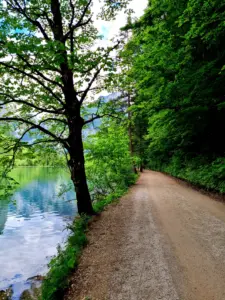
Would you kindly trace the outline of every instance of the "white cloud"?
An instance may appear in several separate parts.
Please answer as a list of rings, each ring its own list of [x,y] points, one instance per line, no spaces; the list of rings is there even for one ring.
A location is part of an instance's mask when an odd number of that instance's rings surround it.
[[[104,36],[103,40],[97,42],[94,47],[98,47],[99,46],[103,47],[108,45],[111,44],[110,40],[118,35],[120,31],[120,28],[126,25],[127,20],[127,16],[124,12],[124,11],[119,12],[115,20],[109,21],[104,21],[100,19],[97,19],[97,15],[100,11],[101,5],[100,1],[96,1],[93,6],[94,18],[94,23],[100,34]],[[134,12],[135,13],[131,16],[138,18],[143,15],[144,11],[147,6],[148,2],[148,0],[131,0],[129,5],[128,8],[131,8]],[[105,96],[109,94],[108,91],[104,90],[99,93],[95,94],[94,98],[95,100],[99,98],[101,96]]]
[[[103,36],[103,39],[99,39],[95,41],[94,45],[92,47],[93,50],[99,47],[106,47],[110,46],[115,45],[115,40],[114,42],[110,41],[117,36],[118,36],[120,32],[120,28],[126,25],[127,21],[127,15],[124,11],[120,11],[116,16],[115,20],[107,21],[101,19],[97,17],[101,10],[102,5],[101,0],[94,0],[92,10],[93,14],[94,26],[98,29],[99,34]],[[130,5],[126,8],[134,10],[132,17],[138,18],[143,15],[144,11],[147,6],[148,0],[130,0]],[[89,102],[97,99],[101,96],[105,96],[109,94],[106,90],[102,90],[101,92],[96,94],[95,92],[89,94],[90,96]],[[82,89],[85,89],[87,87],[87,83],[83,82],[83,86]],[[115,49],[111,54],[113,57],[116,53]],[[103,70],[100,74],[104,76]],[[92,85],[94,87],[98,84],[96,83]],[[77,79],[80,80],[80,78]]]
[[[107,22],[99,19],[95,19],[95,24],[95,25],[101,34],[104,35],[104,39],[102,42],[103,45],[108,43],[107,42],[118,34],[120,30],[120,28],[126,25],[127,18],[126,14],[122,11],[120,12],[119,12],[115,20]],[[139,17],[144,14],[144,10],[147,6],[148,1],[146,0],[131,0],[128,8],[132,8],[134,12],[133,16],[138,18]],[[96,1],[93,6],[94,14],[95,18],[98,13],[100,9],[100,3]]]

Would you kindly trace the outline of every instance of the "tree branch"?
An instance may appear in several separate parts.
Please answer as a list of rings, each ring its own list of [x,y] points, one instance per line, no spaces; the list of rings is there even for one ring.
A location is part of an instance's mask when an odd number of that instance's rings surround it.
[[[49,121],[61,122],[62,123],[66,125],[68,125],[67,121],[62,119],[52,118],[47,118],[47,119],[40,121],[39,125],[43,123],[45,123]]]
[[[14,117],[0,117],[0,121],[17,122],[19,122],[27,124],[33,126],[33,128],[37,129],[44,133],[45,134],[50,136],[55,140],[62,144],[63,146],[67,148],[68,147],[66,142],[67,141],[57,136],[45,128],[28,120],[22,119],[24,118]]]
[[[0,65],[2,65],[6,68],[13,70],[30,78],[36,81],[37,82],[46,90],[58,101],[63,105],[64,105],[64,104],[60,98],[52,91],[52,89],[45,85],[42,81],[31,74],[24,71],[18,68],[7,64],[7,63],[0,61]]]
[[[18,57],[24,62],[25,62],[30,69],[31,70],[37,73],[37,75],[38,75],[45,80],[54,85],[56,85],[60,87],[61,89],[63,88],[61,84],[58,82],[47,77],[39,71],[34,69],[34,66],[33,65],[29,63],[30,62],[23,57],[23,56],[18,53],[17,52]]]
[[[100,67],[95,73],[93,77],[89,83],[88,86],[84,91],[82,95],[80,100],[80,104],[82,104],[86,97],[88,93],[92,86],[92,85],[97,78],[103,67]]]
[[[71,34],[71,33],[75,32],[73,31],[79,27],[85,26],[86,25],[91,21],[92,17],[91,17],[89,18],[88,19],[88,20],[84,22],[79,24],[77,23],[76,25],[72,26],[70,30],[64,35],[63,40],[65,42]]]
[[[92,87],[94,88],[90,88],[89,91],[93,91],[96,90],[105,88],[103,87]],[[86,91],[84,90],[79,90],[81,91],[77,91],[76,94],[78,94],[78,95],[83,93]]]
[[[53,25],[52,29],[55,40],[58,41],[63,42],[63,29],[62,20],[62,16],[60,8],[60,1],[58,0],[52,0],[50,1],[51,5],[51,10],[53,17]]]
[[[31,144],[27,144],[26,147],[31,147],[38,144],[45,143],[60,143],[54,140],[48,140],[42,139],[40,140],[39,140]]]
[[[102,66],[97,69],[88,85],[88,86],[85,90],[82,96],[81,95],[80,104],[81,106],[86,97],[94,82],[97,78],[104,66],[103,64]],[[108,58],[110,53],[117,48],[120,43],[118,40],[117,44],[110,48],[108,52],[105,55],[105,59],[107,59]]]
[[[38,110],[38,111],[47,113],[56,114],[63,114],[63,108],[58,109],[54,108],[53,109],[53,110],[48,109],[44,109],[35,105],[35,104],[30,103],[24,100],[16,99],[11,95],[8,95],[10,94],[0,92],[0,96],[2,95],[11,99],[11,100],[3,102],[0,102],[0,106],[6,105],[12,103],[14,103],[23,104]]]
[[[42,34],[45,39],[45,40],[49,41],[50,39],[48,35],[39,21],[35,20],[34,20],[29,16],[27,15],[26,10],[25,1],[24,4],[24,8],[22,8],[17,0],[12,0],[14,1],[14,5],[7,0],[6,1],[6,2],[11,8],[15,10],[19,13],[23,15],[28,21],[34,25],[40,30]]]
[[[16,155],[17,152],[19,148],[19,145],[23,138],[26,134],[27,133],[31,130],[34,129],[34,126],[29,127],[31,128],[26,129],[20,137],[16,142],[14,145],[15,146],[12,146],[10,150],[8,148],[8,151],[12,150],[13,151],[12,158],[9,163],[9,164],[6,168],[6,173],[8,173],[10,169],[12,169],[14,166]]]
[[[67,40],[71,33],[72,32],[77,28],[83,26],[87,25],[91,20],[91,16],[87,21],[83,22],[83,18],[84,19],[86,12],[87,14],[88,9],[90,6],[92,2],[92,0],[89,0],[85,8],[84,9],[82,14],[80,18],[76,24],[72,26],[72,25],[74,18],[72,13],[72,15],[69,27],[71,29],[64,35],[63,40],[65,42]]]
[[[93,122],[94,120],[102,118],[106,116],[114,118],[121,120],[121,118],[117,116],[110,114],[106,113],[102,115],[96,115],[94,116],[90,119],[84,122],[83,125],[84,126],[89,123]]]
[[[72,4],[72,0],[70,0],[70,5],[72,13],[71,19],[69,24],[70,34],[69,33],[70,37],[70,50],[71,54],[73,53],[74,49],[73,33],[74,31],[72,28],[73,20],[74,22],[75,12],[75,8],[73,2]]]

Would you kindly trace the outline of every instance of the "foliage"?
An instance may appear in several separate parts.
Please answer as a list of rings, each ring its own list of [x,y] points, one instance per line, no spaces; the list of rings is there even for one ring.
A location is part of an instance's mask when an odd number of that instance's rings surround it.
[[[58,147],[50,147],[46,145],[45,145],[44,149],[40,146],[36,146],[36,148],[35,149],[29,148],[25,148],[19,152],[15,160],[15,166],[39,166],[58,167],[65,167],[66,165],[66,161],[64,153],[62,153],[61,149]]]
[[[133,36],[126,46],[125,50],[132,54],[132,68],[128,74],[135,84],[136,92],[135,104],[133,108],[136,133],[136,153],[140,155],[146,166],[156,169],[166,171],[172,174],[189,180],[198,184],[224,192],[224,183],[225,131],[224,113],[225,89],[224,85],[225,75],[224,71],[225,59],[225,30],[224,26],[225,6],[222,0],[211,1],[193,0],[183,0],[178,2],[171,0],[160,1],[156,0],[150,2],[143,16],[136,23],[132,24]]]
[[[21,153],[21,149],[35,147],[40,144],[45,155],[54,149],[62,152],[66,155],[66,159],[77,196],[78,209],[79,213],[93,213],[91,202],[86,180],[82,139],[83,126],[102,116],[96,114],[87,120],[83,117],[82,108],[87,99],[93,99],[96,93],[105,88],[105,78],[110,78],[115,71],[112,53],[119,45],[119,41],[111,41],[111,45],[104,47],[97,46],[102,38],[95,27],[94,22],[93,0],[49,0],[36,1],[32,0],[6,0],[0,2],[0,101],[1,111],[0,120],[1,124],[12,124],[16,130],[2,153],[7,163],[2,165],[6,167],[5,174],[13,167],[16,157]],[[119,10],[126,8],[128,0],[123,0],[119,2],[104,0],[100,5],[98,17],[107,21],[114,19]],[[33,156],[29,150],[26,154]],[[32,139],[27,141],[27,136]]]
[[[86,233],[88,229],[88,225],[92,218],[84,215],[83,216],[76,218],[73,224],[68,228],[71,230],[71,234],[64,249],[58,246],[58,255],[52,259],[49,265],[50,269],[43,283],[42,288],[42,299],[49,300],[54,300],[61,299],[63,294],[69,283],[69,276],[73,270],[77,267],[82,250],[88,242],[87,240]],[[125,190],[123,191],[120,190],[109,195],[100,201],[96,202],[94,206],[95,211],[99,213],[108,205],[116,200],[125,193]]]
[[[219,157],[212,161],[207,161],[205,157],[201,156],[200,155],[190,160],[183,161],[182,157],[186,157],[181,155],[173,156],[169,164],[160,166],[160,170],[161,170],[179,178],[186,180],[194,184],[199,187],[202,187],[208,190],[213,191],[217,191],[221,193],[225,193],[225,161],[224,157]]]
[[[125,193],[130,185],[134,183],[137,177],[132,171],[132,159],[129,150],[129,142],[123,120],[107,119],[101,124],[98,131],[85,140],[85,155],[88,181],[90,190],[94,201],[94,208],[95,212],[99,213],[109,204],[115,201]],[[68,285],[68,276],[77,266],[82,249],[87,243],[86,233],[90,217],[83,215],[75,220],[74,224],[69,227],[71,234],[67,242],[65,249],[58,248],[58,254],[50,263],[50,269],[43,284],[42,299],[49,300],[60,299],[64,290]]]
[[[82,248],[86,245],[87,239],[85,233],[87,226],[89,218],[84,216],[75,219],[74,224],[68,228],[72,231],[64,250],[59,245],[58,250],[58,255],[52,259],[49,265],[50,269],[43,283],[42,290],[42,298],[46,300],[61,299],[63,290],[65,289],[68,284],[68,276],[73,269],[77,266],[78,262],[81,252]]]
[[[124,121],[115,120],[106,119],[102,124],[96,134],[90,136],[85,142],[86,156],[85,154],[86,161],[87,179],[88,177],[89,187],[94,199],[103,198],[108,194],[120,190],[126,189],[135,180],[136,176],[132,171],[132,158],[129,151],[129,141],[126,127]]]

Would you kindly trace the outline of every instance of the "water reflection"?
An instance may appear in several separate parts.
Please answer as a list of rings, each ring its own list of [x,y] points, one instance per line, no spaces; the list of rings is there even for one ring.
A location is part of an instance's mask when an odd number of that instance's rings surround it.
[[[8,208],[8,202],[10,201],[4,200],[0,200],[0,236],[3,232],[3,228],[4,229],[7,218]]]
[[[27,288],[27,284],[26,280],[30,277],[46,272],[48,262],[51,256],[56,254],[56,247],[58,243],[63,243],[68,233],[65,227],[67,223],[76,213],[76,208],[75,201],[68,201],[75,197],[74,192],[68,192],[64,195],[64,199],[57,196],[61,184],[69,182],[69,176],[63,170],[50,168],[18,168],[13,175],[20,183],[20,187],[15,192],[10,202],[5,200],[0,200],[0,230],[2,233],[0,236],[0,290],[6,288],[13,284],[14,295],[13,299],[18,299],[22,291]]]

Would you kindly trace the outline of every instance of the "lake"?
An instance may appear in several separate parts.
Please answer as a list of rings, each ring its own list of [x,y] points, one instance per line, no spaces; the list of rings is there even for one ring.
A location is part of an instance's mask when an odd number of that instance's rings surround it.
[[[75,195],[73,191],[66,192],[63,196],[59,196],[59,192],[62,185],[70,182],[68,173],[63,169],[57,168],[35,167],[21,167],[15,169],[12,173],[12,177],[16,179],[20,184],[10,199],[4,200],[0,200],[0,291],[12,286],[13,292],[13,299],[19,299],[21,292],[31,286],[27,279],[36,275],[42,275],[46,273],[47,269],[47,265],[53,255],[57,254],[57,245],[65,242],[68,235],[67,224],[72,221],[77,212],[75,200]]]

